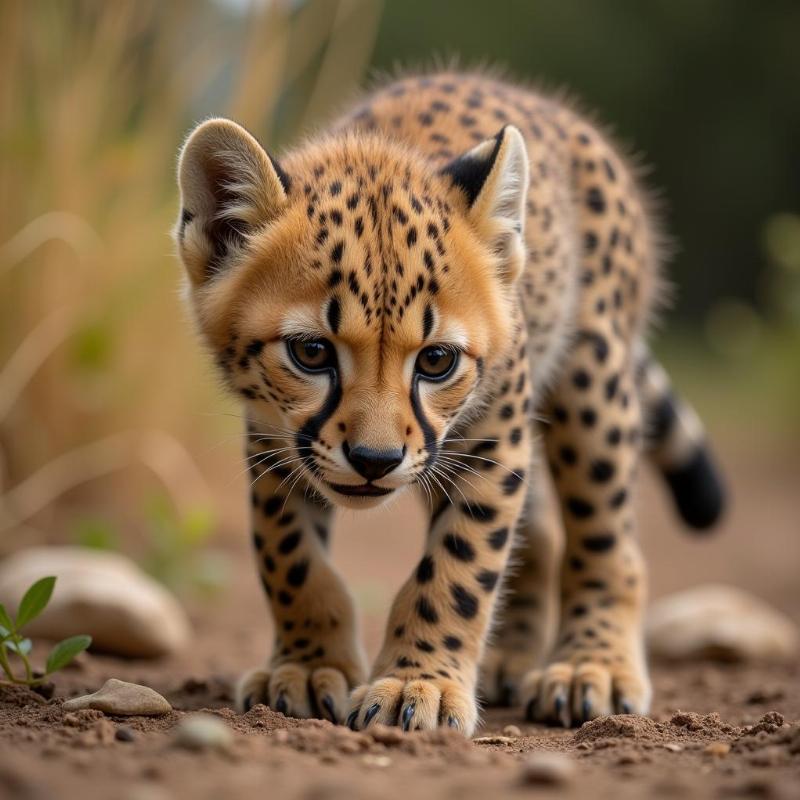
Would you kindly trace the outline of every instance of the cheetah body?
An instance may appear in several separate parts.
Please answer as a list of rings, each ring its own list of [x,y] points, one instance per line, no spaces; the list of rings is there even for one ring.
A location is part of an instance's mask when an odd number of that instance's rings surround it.
[[[648,204],[628,163],[601,132],[564,102],[482,74],[447,73],[403,78],[374,91],[323,135],[275,160],[235,123],[214,119],[199,126],[184,146],[179,172],[183,208],[175,234],[187,275],[187,292],[203,338],[217,359],[227,385],[242,398],[248,419],[254,547],[275,623],[275,645],[268,665],[245,675],[238,694],[243,708],[260,701],[295,716],[322,716],[360,728],[378,721],[414,729],[449,725],[471,734],[478,720],[478,691],[489,701],[520,703],[531,719],[571,724],[616,711],[647,711],[651,695],[640,635],[645,583],[631,499],[639,455],[647,451],[664,473],[686,518],[701,528],[718,515],[721,498],[696,416],[672,394],[664,371],[648,356],[643,336],[659,295],[660,240]],[[349,595],[326,554],[330,506],[368,507],[413,485],[420,489],[430,517],[425,553],[394,602],[379,658],[367,671]],[[432,374],[453,361],[450,374]]]

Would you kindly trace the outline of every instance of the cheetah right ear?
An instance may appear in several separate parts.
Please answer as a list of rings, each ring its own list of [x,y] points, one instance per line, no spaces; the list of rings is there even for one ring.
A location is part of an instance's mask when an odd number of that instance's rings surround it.
[[[287,203],[290,180],[278,163],[271,158],[254,137],[238,124],[226,119],[212,119],[202,123],[192,131],[181,151],[178,167],[178,181],[181,197],[181,213],[175,232],[180,255],[192,284],[198,286],[223,270],[234,256],[245,247],[248,235],[275,218]]]
[[[488,242],[498,258],[502,277],[511,284],[520,276],[525,263],[525,241],[524,236],[525,206],[529,181],[529,165],[525,141],[519,130],[512,125],[505,125],[494,138],[485,140],[447,165],[442,171],[466,197],[468,206],[467,216],[483,239]]]

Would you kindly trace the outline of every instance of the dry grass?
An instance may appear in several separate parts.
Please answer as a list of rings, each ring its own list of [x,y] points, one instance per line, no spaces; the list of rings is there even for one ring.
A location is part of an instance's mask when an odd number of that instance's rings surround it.
[[[237,118],[273,147],[330,114],[355,86],[369,57],[380,6],[371,0],[257,3],[244,15],[231,14],[224,4],[197,2],[9,2],[0,5],[0,148],[0,331],[0,484],[6,495],[5,519],[10,525],[48,522],[38,510],[74,484],[110,470],[123,469],[126,498],[132,495],[130,459],[163,465],[161,476],[175,499],[202,491],[184,459],[173,457],[183,443],[200,458],[202,472],[221,459],[209,447],[239,427],[220,398],[210,368],[198,352],[178,297],[179,273],[168,234],[175,213],[174,164],[176,149],[192,122],[213,113]],[[14,493],[41,468],[40,481]],[[53,463],[62,465],[58,481],[52,481]],[[12,505],[24,494],[25,507]]]

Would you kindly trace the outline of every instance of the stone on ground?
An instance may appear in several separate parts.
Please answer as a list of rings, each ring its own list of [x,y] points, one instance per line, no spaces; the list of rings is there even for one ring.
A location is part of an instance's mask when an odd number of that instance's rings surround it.
[[[131,683],[112,678],[107,681],[100,690],[91,694],[82,696],[65,701],[62,707],[67,712],[82,709],[95,709],[107,714],[123,716],[156,716],[168,713],[172,710],[170,703],[161,695],[149,687]]]
[[[214,715],[202,713],[194,713],[184,718],[175,729],[174,736],[174,741],[176,745],[192,750],[203,750],[208,749],[225,750],[229,748],[233,740],[231,731],[222,719]]]

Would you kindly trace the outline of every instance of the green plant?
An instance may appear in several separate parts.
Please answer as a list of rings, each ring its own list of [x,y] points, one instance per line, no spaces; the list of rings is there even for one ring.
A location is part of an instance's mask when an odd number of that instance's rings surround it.
[[[23,635],[22,630],[25,626],[42,613],[49,601],[56,581],[53,576],[42,578],[29,587],[22,598],[14,620],[0,603],[0,667],[8,680],[0,680],[0,685],[16,684],[20,685],[35,686],[42,684],[54,673],[66,666],[81,652],[90,647],[92,639],[87,635],[72,636],[56,644],[48,655],[43,673],[34,672],[28,657],[32,648],[31,640]],[[21,660],[25,673],[24,677],[17,677],[11,667],[9,657],[10,653]]]

